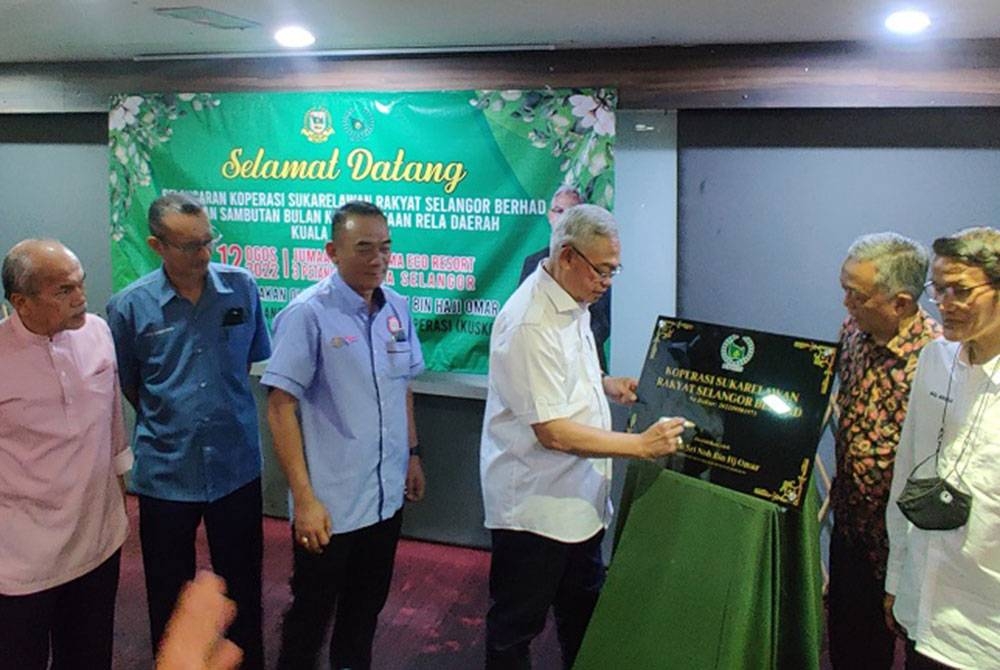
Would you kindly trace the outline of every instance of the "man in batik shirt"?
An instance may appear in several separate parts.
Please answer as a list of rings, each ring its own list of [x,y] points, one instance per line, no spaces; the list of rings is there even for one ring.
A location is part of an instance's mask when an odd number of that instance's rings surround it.
[[[839,278],[845,294],[844,304],[849,314],[840,332],[841,352],[837,367],[841,385],[836,400],[838,412],[835,435],[836,473],[830,494],[835,521],[830,548],[829,630],[831,663],[835,669],[891,669],[896,636],[885,624],[882,607],[888,547],[885,512],[891,485],[896,448],[921,347],[940,335],[940,327],[918,304],[928,266],[928,253],[919,243],[893,233],[881,233],[860,237],[850,247]]]

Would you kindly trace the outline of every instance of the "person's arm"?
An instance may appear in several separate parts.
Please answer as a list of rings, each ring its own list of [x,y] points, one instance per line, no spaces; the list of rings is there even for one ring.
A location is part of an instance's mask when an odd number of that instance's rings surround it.
[[[561,418],[531,425],[537,438],[544,448],[584,457],[604,457],[653,458],[674,453],[680,445],[685,420],[681,418],[660,419],[642,433],[620,433],[582,424],[570,419]]]
[[[294,504],[293,524],[296,541],[312,553],[320,553],[328,543],[332,530],[332,521],[326,508],[314,494],[305,459],[303,438],[297,414],[298,400],[291,394],[281,389],[272,387],[268,395],[268,422],[272,433],[274,449],[279,463],[288,481]]]
[[[107,335],[106,350],[109,358],[114,361],[112,379],[112,406],[110,420],[110,428],[112,469],[124,502],[127,491],[124,475],[132,468],[134,457],[126,432],[124,418],[122,395],[117,365],[117,355],[115,351],[113,337],[109,326],[104,321]]]
[[[421,500],[425,495],[426,484],[420,454],[410,453],[406,477],[405,490],[406,499],[415,502]],[[414,415],[414,403],[412,389],[408,388],[406,396],[406,406],[408,430],[408,445],[412,449],[418,446],[418,439],[415,426]]]
[[[251,297],[254,326],[255,330],[248,354],[247,368],[248,374],[253,363],[266,360],[271,356],[272,346],[269,333],[255,280],[250,276],[249,281],[249,287],[248,291]]]
[[[242,660],[242,651],[232,642],[222,637],[237,613],[233,602],[225,597],[225,583],[221,578],[203,570],[183,588],[157,653],[156,670],[233,670],[239,667]]]
[[[491,345],[491,382],[504,403],[514,414],[531,425],[537,439],[544,448],[584,457],[606,457],[653,458],[677,451],[684,428],[684,418],[675,418],[658,421],[641,434],[622,433],[583,424],[568,418],[583,407],[585,401],[569,399],[564,381],[568,374],[563,342],[553,328],[529,326],[516,328]],[[631,380],[623,377],[604,377],[601,381],[603,391],[627,401],[635,396]]]
[[[122,395],[116,370],[114,378],[114,389],[111,434],[112,438],[113,460],[114,469],[123,498],[127,493],[127,489],[124,476],[132,467],[134,459],[133,453],[126,435],[122,404]]]
[[[119,309],[117,300],[113,298],[106,308],[107,322],[110,329],[116,354],[117,368],[121,393],[137,412],[139,408],[139,386],[141,382],[139,375],[139,364],[136,359],[133,347],[135,340],[135,334],[130,321],[123,312]]]

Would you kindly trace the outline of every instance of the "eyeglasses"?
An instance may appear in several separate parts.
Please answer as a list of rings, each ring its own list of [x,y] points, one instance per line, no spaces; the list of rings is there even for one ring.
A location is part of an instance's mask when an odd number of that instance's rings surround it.
[[[993,285],[993,282],[987,282],[967,287],[951,285],[944,286],[935,284],[933,281],[929,281],[923,285],[931,301],[936,304],[940,304],[946,300],[949,300],[959,304],[967,304],[971,297],[974,290],[981,287]]]
[[[210,232],[212,237],[206,240],[179,244],[171,242],[160,235],[155,236],[164,244],[174,248],[186,254],[195,254],[206,248],[209,248],[220,242],[223,236],[217,229],[211,227]]]
[[[607,270],[603,270],[599,268],[586,257],[581,251],[571,244],[565,245],[578,255],[602,280],[608,280],[612,279],[621,273],[623,267],[620,265],[615,266]]]

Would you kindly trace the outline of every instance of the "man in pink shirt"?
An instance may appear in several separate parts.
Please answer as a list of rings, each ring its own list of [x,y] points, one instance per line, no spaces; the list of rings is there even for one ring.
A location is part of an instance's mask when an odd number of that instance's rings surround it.
[[[4,293],[16,312],[0,323],[0,594],[0,665],[21,670],[46,669],[51,651],[52,668],[110,669],[120,549],[128,532],[121,477],[131,464],[131,452],[125,439],[112,338],[106,322],[87,312],[83,270],[75,254],[55,240],[24,240],[13,247],[3,260],[2,275]]]

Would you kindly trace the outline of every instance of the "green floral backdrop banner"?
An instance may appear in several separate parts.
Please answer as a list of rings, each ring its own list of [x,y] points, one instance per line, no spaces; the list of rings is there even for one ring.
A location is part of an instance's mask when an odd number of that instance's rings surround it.
[[[371,200],[386,212],[394,247],[386,283],[407,297],[420,333],[429,370],[486,373],[492,319],[518,283],[523,258],[546,245],[550,229],[546,217],[550,196],[562,185],[577,187],[586,201],[612,209],[614,194],[613,158],[617,94],[612,88],[388,93],[236,93],[126,94],[113,97],[109,119],[111,235],[114,286],[116,290],[160,265],[147,245],[146,211],[154,199],[165,192],[184,191],[201,198],[222,239],[213,250],[213,260],[243,266],[255,274],[269,321],[297,293],[334,270],[323,251],[333,210],[350,199]]]

